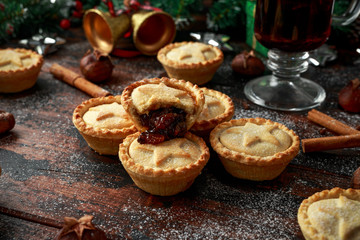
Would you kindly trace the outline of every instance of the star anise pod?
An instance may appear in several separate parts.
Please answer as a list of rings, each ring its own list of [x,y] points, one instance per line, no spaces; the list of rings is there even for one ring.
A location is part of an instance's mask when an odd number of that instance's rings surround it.
[[[65,217],[64,220],[64,225],[63,227],[58,234],[56,238],[56,240],[105,240],[107,239],[105,233],[101,230],[95,227],[92,223],[93,216],[89,215],[85,215],[78,220],[72,217]]]

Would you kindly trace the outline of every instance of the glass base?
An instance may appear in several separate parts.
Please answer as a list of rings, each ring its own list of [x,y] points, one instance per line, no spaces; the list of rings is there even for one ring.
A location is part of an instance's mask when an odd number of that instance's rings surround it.
[[[268,75],[252,80],[245,85],[244,92],[247,98],[254,103],[267,108],[276,110],[287,111],[301,111],[311,109],[320,105],[325,100],[326,94],[325,90],[318,84],[310,80],[299,77],[290,81],[287,79],[280,79],[272,75]]]

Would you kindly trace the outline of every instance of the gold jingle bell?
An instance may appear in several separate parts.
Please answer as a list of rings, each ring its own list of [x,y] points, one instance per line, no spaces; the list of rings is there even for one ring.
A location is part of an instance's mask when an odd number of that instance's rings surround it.
[[[128,31],[130,27],[130,20],[128,16],[124,14],[116,17],[111,16],[110,13],[104,12],[97,9],[90,9],[85,12],[83,19],[83,28],[86,36],[92,47],[106,53],[110,53],[116,45],[118,39],[124,35]]]
[[[168,14],[164,12],[158,11],[140,11],[133,14],[131,18],[131,23],[133,31],[133,41],[136,48],[141,52],[146,55],[156,55],[159,50],[164,46],[170,43],[174,40],[176,33],[176,27],[172,17]]]
[[[132,27],[133,31],[132,35],[133,43],[137,49],[143,54],[148,55],[156,55],[159,50],[164,46],[170,43],[174,40],[176,33],[176,26],[171,16],[165,12],[159,11],[147,11],[143,10],[133,13],[130,18],[126,13],[115,17],[111,16],[110,13],[104,12],[97,9],[91,9],[86,11],[83,20],[83,28],[86,36],[92,47],[106,53],[111,53],[120,38]]]

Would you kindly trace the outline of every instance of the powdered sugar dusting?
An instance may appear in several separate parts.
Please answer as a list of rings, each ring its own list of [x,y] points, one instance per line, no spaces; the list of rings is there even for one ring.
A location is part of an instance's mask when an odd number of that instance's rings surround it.
[[[298,230],[296,219],[296,212],[300,199],[284,192],[262,189],[253,189],[253,192],[244,192],[243,182],[234,180],[240,184],[230,186],[220,184],[210,175],[202,176],[200,181],[205,180],[205,185],[195,184],[189,191],[174,198],[162,198],[154,197],[154,203],[160,201],[163,205],[151,205],[151,196],[147,202],[135,201],[132,196],[128,201],[118,208],[120,212],[129,224],[120,228],[115,224],[125,220],[110,215],[106,223],[106,227],[111,234],[115,236],[138,238],[146,236],[150,238],[163,239],[252,239],[275,239],[272,237],[277,235],[277,239],[292,239]],[[136,196],[138,191],[133,192]],[[125,231],[129,235],[124,235]]]
[[[104,230],[110,239],[275,239],[301,239],[302,235],[297,222],[297,211],[301,201],[315,192],[336,187],[348,188],[352,173],[360,164],[359,149],[344,149],[318,153],[304,154],[301,150],[279,177],[271,181],[256,182],[237,179],[229,175],[223,167],[216,153],[210,149],[211,157],[201,174],[187,191],[171,197],[161,197],[153,196],[139,189],[133,182],[122,166],[117,156],[101,156],[91,149],[72,123],[72,113],[76,106],[90,97],[77,89],[53,78],[49,73],[42,72],[34,88],[19,94],[0,96],[1,102],[9,109],[1,109],[13,113],[17,123],[14,129],[0,138],[0,164],[3,171],[0,180],[1,197],[0,206],[9,209],[19,209],[20,212],[53,220],[59,227],[65,215],[78,218],[85,214],[94,215],[94,224]],[[234,75],[229,64],[233,56],[226,54],[224,62],[210,82],[205,86],[230,95],[235,105],[234,119],[260,117],[281,123],[293,130],[301,139],[333,135],[329,132],[320,133],[320,127],[306,119],[306,112],[288,113],[268,110],[251,103],[244,96],[243,87],[247,80]],[[115,59],[114,75],[109,81],[98,84],[114,94],[120,94],[126,86],[138,80],[166,75],[160,63],[154,57],[140,56],[136,58],[121,58]],[[337,90],[346,83],[341,79],[349,79],[360,74],[360,69],[351,68],[336,70],[318,68],[310,70],[307,74],[316,78],[327,90],[327,100],[321,108],[327,114],[354,127],[360,125],[360,116],[342,111],[337,104]],[[86,44],[69,44],[65,51],[59,51],[57,57],[65,57],[67,65],[75,69],[79,59],[71,54],[73,50],[78,48],[85,52]]]

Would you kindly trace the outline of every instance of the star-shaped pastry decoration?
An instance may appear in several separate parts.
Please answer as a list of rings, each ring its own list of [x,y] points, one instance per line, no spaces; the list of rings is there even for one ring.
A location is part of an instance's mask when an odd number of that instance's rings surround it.
[[[251,123],[247,122],[244,127],[240,128],[232,128],[228,129],[229,133],[242,133],[244,136],[243,141],[243,145],[247,147],[256,142],[261,142],[261,141],[270,143],[278,146],[281,144],[280,143],[276,137],[271,134],[271,131],[278,127],[271,125],[259,125]]]
[[[183,149],[183,147],[187,140],[184,138],[178,138],[171,141],[164,142],[160,144],[155,145],[147,144],[139,144],[138,149],[141,149],[146,151],[153,152],[153,159],[155,163],[156,166],[160,166],[163,162],[167,160],[168,158],[173,157],[192,158],[192,156],[190,153]]]
[[[98,121],[103,120],[107,118],[111,118],[111,117],[115,116],[113,112],[107,111],[100,111],[97,116],[96,120]]]
[[[0,57],[0,66],[4,66],[12,63],[13,64],[19,67],[23,67],[23,65],[22,60],[26,58],[30,58],[30,54],[19,52],[11,50],[6,50]]]
[[[169,87],[163,83],[160,83],[155,86],[152,86],[152,90],[150,91],[145,87],[137,89],[142,93],[146,95],[150,95],[149,101],[154,97],[154,93],[161,93],[160,96],[163,95],[169,95],[174,97],[175,98],[179,99],[179,98],[187,96],[187,94],[185,91]]]
[[[204,61],[207,60],[205,55],[204,52],[208,51],[211,49],[207,46],[201,46],[197,47],[194,47],[190,49],[189,48],[185,49],[183,49],[179,48],[179,60],[183,60],[187,58],[192,58],[196,59],[200,61]]]
[[[360,202],[349,199],[346,197],[341,195],[337,201],[336,200],[336,205],[324,206],[319,206],[318,209],[319,212],[326,213],[337,221],[329,220],[329,222],[336,223],[339,225],[337,226],[333,226],[335,231],[336,228],[340,239],[346,239],[346,236],[360,226]]]
[[[156,106],[160,103],[168,104],[173,105],[182,105],[188,102],[192,101],[192,99],[187,92],[182,90],[169,87],[163,83],[161,83],[154,86],[153,85],[149,86],[145,85],[136,89],[133,94],[138,95],[139,102],[139,106],[136,106],[140,113],[141,113],[152,106]]]
[[[208,118],[210,117],[212,112],[210,112],[210,109],[213,109],[215,107],[221,107],[221,104],[218,99],[217,99],[213,97],[206,96],[205,99],[206,108],[205,105],[201,113],[202,117]]]
[[[96,120],[99,121],[114,117],[119,117],[126,120],[129,120],[129,117],[122,106],[122,105],[119,104],[115,102],[114,103],[108,104],[103,105],[103,107],[99,106],[89,108],[88,111],[89,112],[94,112],[95,117],[96,115]]]

